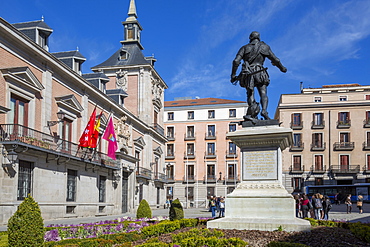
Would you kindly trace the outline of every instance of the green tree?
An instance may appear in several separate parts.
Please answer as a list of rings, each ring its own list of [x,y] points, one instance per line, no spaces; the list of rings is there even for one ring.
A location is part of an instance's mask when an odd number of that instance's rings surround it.
[[[184,213],[183,208],[179,199],[175,199],[172,203],[170,207],[169,213],[169,217],[171,221],[176,220],[183,219],[184,217]]]
[[[44,226],[42,217],[40,209],[37,202],[29,195],[18,207],[17,211],[13,215],[8,221],[8,240],[9,246],[16,247],[35,247],[42,246],[44,241]]]
[[[141,199],[139,206],[137,210],[136,216],[138,219],[141,218],[152,218],[152,211],[148,203],[144,198],[142,201]]]

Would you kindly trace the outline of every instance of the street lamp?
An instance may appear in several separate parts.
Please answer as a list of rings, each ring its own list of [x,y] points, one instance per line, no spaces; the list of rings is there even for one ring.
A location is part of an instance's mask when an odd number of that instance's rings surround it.
[[[65,117],[65,113],[61,110],[60,109],[57,113],[57,115],[58,121],[47,121],[47,125],[50,129],[50,127],[55,125],[59,123],[60,122],[62,122]]]

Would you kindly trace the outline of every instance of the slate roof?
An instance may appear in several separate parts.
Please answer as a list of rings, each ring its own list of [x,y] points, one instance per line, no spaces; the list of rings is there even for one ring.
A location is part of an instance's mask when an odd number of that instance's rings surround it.
[[[191,99],[185,100],[169,101],[165,101],[164,103],[164,107],[177,107],[186,106],[205,105],[226,104],[245,103],[247,103],[245,101],[241,101],[231,100],[216,98],[202,98],[200,99]]]
[[[103,67],[125,66],[130,65],[142,65],[151,64],[151,62],[145,59],[145,58],[141,50],[137,44],[133,43],[131,44],[125,44],[118,50],[109,58],[104,62],[91,68],[92,69]],[[120,60],[120,55],[121,51],[124,51],[128,53],[128,58],[124,60]]]
[[[82,75],[82,77],[86,79],[87,80],[93,79],[97,79],[108,80],[109,82],[109,79],[104,73],[98,72],[96,73],[87,73]]]
[[[68,58],[74,57],[79,58],[82,60],[86,60],[86,59],[80,52],[76,50],[77,51],[70,51],[60,52],[52,53],[53,55],[59,59]]]
[[[44,21],[40,20],[38,21],[25,22],[19,23],[17,23],[11,24],[18,29],[26,29],[38,27],[44,29],[46,29],[52,32],[53,31]]]

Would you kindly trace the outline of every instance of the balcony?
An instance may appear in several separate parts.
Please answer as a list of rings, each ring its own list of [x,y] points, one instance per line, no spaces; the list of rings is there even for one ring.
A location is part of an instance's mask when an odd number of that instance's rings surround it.
[[[147,180],[151,180],[152,172],[151,170],[146,168],[140,167],[138,167],[136,171],[136,177],[139,178],[143,178]]]
[[[297,166],[293,165],[289,168],[290,173],[303,173],[305,171],[304,166],[304,165]]]
[[[363,122],[363,127],[366,128],[370,128],[370,117],[369,119],[365,119]]]
[[[312,143],[311,146],[311,151],[324,151],[326,148],[326,142],[322,143]]]
[[[334,150],[337,151],[350,151],[354,149],[354,142],[335,142],[334,145]]]
[[[188,133],[184,135],[184,140],[187,141],[191,141],[195,140],[195,136],[194,133]]]
[[[311,172],[314,173],[325,173],[326,171],[326,167],[325,165],[323,166],[311,166]]]
[[[332,165],[334,166],[330,166],[330,171],[331,169],[332,173],[349,173],[347,174],[359,173],[360,171],[360,165]]]
[[[291,122],[290,125],[291,129],[295,130],[299,130],[303,129],[303,121],[299,121],[301,122]]]
[[[72,160],[83,162],[85,164],[89,164],[96,165],[113,169],[120,169],[120,163],[108,157],[105,153],[99,152],[95,152],[92,150],[79,148],[78,144],[70,142],[48,134],[17,124],[0,124],[0,141],[5,147],[14,148],[14,146],[24,149],[23,152],[29,152],[29,150],[34,150],[41,151],[47,154],[46,162],[49,162],[49,155],[56,156],[51,159],[56,160],[58,165],[62,157],[67,161]]]
[[[318,122],[316,121],[312,121],[311,124],[311,129],[324,129],[325,127],[325,121]]]
[[[167,183],[167,176],[163,173],[154,173],[154,182]]]
[[[302,142],[297,142],[299,143],[295,143],[291,145],[290,150],[291,151],[303,151],[304,147],[304,143]]]
[[[207,182],[211,183],[215,183],[217,180],[216,176],[214,175],[207,174],[207,176],[204,176],[204,182],[207,183]]]
[[[225,181],[228,183],[233,183],[237,182],[236,183],[240,182],[239,175],[230,175],[225,177]]]
[[[175,181],[174,175],[172,173],[171,175],[167,175],[167,183],[174,183]]]
[[[191,152],[184,153],[184,159],[195,159],[195,152],[193,151]]]
[[[184,176],[183,178],[183,182],[186,183],[194,183],[195,181],[195,176],[193,175],[187,175],[189,176]]]
[[[216,154],[213,150],[213,152],[205,152],[205,158],[208,159],[215,159],[216,158]]]
[[[168,134],[167,136],[167,140],[170,141],[175,141],[175,138],[173,134]]]
[[[153,123],[152,128],[153,126],[153,130],[154,129],[160,134],[163,136],[164,136],[164,131],[163,127],[162,127],[157,123]]]
[[[365,141],[364,143],[363,141],[363,150],[370,150],[370,142]]]
[[[351,126],[351,120],[340,120],[342,121],[337,121],[337,128],[343,129],[348,128],[352,127]]]
[[[174,153],[172,152],[167,152],[166,156],[165,157],[166,160],[171,160],[175,159]]]
[[[213,132],[209,132],[205,134],[205,140],[216,140],[216,134]]]
[[[238,157],[238,152],[237,154],[236,150],[232,150],[230,151],[226,151],[226,158],[234,158],[234,159]]]

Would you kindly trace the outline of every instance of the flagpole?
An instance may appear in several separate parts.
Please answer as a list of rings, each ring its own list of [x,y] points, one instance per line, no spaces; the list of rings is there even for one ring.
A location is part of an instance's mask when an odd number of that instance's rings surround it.
[[[95,152],[93,153],[92,160],[95,158],[97,152],[98,146],[99,146],[101,141],[101,137],[102,137],[106,129],[106,127],[104,131],[101,135],[99,133],[99,137],[96,148],[95,147]],[[109,117],[107,119],[107,124],[108,124],[110,117],[113,115],[112,112],[110,112]]]
[[[98,148],[100,144],[101,140],[101,138],[103,135],[105,131],[105,128],[104,131],[101,135],[99,133],[99,138],[97,143],[96,146],[96,147],[92,156],[91,159],[92,161],[95,157],[97,152],[98,152]],[[109,115],[110,116],[107,118],[109,122],[110,117],[112,116],[112,112],[110,112]],[[104,127],[107,128],[107,126]],[[108,122],[106,123],[108,124]],[[101,116],[100,117],[101,119]]]

